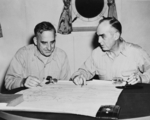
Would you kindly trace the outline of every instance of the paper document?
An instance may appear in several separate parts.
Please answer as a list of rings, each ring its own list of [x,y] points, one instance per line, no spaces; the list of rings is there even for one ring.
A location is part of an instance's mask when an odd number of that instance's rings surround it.
[[[101,105],[115,105],[118,98],[122,90],[117,88],[113,85],[111,81],[107,81],[97,80],[96,81],[92,81],[88,82],[88,85],[84,86],[83,87],[74,85],[73,82],[69,81],[60,81],[56,84],[52,84],[46,85],[42,87],[37,87],[32,89],[28,89],[20,92],[24,97],[24,102],[23,102],[15,107],[14,109],[30,110],[41,111],[55,112],[64,113],[70,113],[91,116],[95,117],[96,114]]]

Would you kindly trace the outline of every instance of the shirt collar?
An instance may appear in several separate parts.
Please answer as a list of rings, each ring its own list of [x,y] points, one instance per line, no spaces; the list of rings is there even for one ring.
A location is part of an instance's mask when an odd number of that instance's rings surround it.
[[[109,52],[103,52],[103,55],[106,55],[113,59],[121,54],[126,57],[126,53],[125,50],[126,42],[122,39],[124,38],[120,38],[121,41],[119,45],[120,46],[119,49],[119,54],[117,56],[113,53]]]

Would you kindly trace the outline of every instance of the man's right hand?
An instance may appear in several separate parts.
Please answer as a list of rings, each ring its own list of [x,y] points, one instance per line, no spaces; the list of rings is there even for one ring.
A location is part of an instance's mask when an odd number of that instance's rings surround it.
[[[88,84],[86,82],[86,78],[82,75],[78,75],[80,76],[76,76],[73,80],[73,82],[77,85],[81,85],[82,86]]]
[[[40,80],[36,77],[32,76],[28,76],[24,82],[24,87],[30,88],[38,86],[40,84]]]

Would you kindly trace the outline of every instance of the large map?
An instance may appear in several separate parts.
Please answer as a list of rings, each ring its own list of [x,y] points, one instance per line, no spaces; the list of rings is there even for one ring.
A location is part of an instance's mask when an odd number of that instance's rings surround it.
[[[109,81],[102,81],[93,80],[95,81],[91,81],[85,86],[77,86],[72,83],[74,82],[68,81],[58,81],[58,83],[54,84],[45,85],[42,87],[38,87],[31,89],[29,89],[19,92],[24,95],[24,102],[15,107],[17,108],[21,108],[25,110],[45,111],[52,112],[65,113],[69,113],[85,115],[90,116],[95,116],[97,112],[101,105],[115,105],[119,95],[122,90],[121,89],[117,89],[113,83]]]

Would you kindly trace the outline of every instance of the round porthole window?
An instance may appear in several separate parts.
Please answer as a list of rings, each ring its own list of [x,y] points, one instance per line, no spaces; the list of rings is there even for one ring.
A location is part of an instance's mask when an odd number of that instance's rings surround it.
[[[102,16],[103,16],[106,10],[107,6],[107,1],[105,0],[72,0],[72,5],[73,11],[76,16],[76,17],[88,22],[97,20],[98,19]]]

